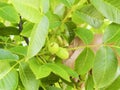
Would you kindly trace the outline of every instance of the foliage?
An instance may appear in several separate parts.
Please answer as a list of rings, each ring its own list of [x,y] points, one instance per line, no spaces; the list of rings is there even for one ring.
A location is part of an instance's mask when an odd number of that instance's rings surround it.
[[[120,90],[120,71],[119,69],[120,55],[120,1],[118,0],[0,0],[0,90],[85,90]]]

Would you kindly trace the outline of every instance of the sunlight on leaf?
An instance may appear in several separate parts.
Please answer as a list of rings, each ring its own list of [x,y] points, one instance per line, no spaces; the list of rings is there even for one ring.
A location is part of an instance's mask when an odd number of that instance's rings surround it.
[[[33,29],[30,36],[30,44],[28,48],[27,57],[28,59],[34,56],[40,51],[44,44],[46,39],[47,33],[48,35],[49,22],[47,17],[46,16],[42,16],[44,17],[41,17],[41,19],[39,23],[40,24],[36,24]]]
[[[90,30],[83,28],[77,28],[76,31],[75,31],[77,36],[86,44],[90,44],[92,42],[93,38],[94,37],[92,32]]]
[[[18,75],[17,72],[14,69],[9,72],[9,73],[7,73],[9,70],[11,68],[8,62],[2,62],[2,61],[0,61],[0,90],[16,90],[18,84]],[[6,73],[7,73],[7,74]],[[6,75],[5,74],[6,74]],[[4,75],[5,75],[5,76]]]
[[[98,28],[102,25],[104,17],[100,14],[102,13],[100,13],[95,9],[97,8],[95,8],[91,5],[87,5],[83,7],[79,10],[78,10],[75,12],[81,20],[78,21],[81,21],[82,20],[86,22],[92,26],[96,28]],[[76,18],[76,17],[75,16],[75,18]]]
[[[114,43],[120,39],[120,25],[118,24],[113,23],[109,25],[108,25],[104,33],[103,38],[103,42],[106,43]]]
[[[94,60],[94,55],[93,51],[89,48],[85,48],[80,54],[77,58],[75,62],[75,70],[78,74],[83,75],[85,74],[92,68]]]
[[[41,16],[41,14],[38,7],[39,4],[39,0],[26,0],[28,1],[20,0],[12,0],[12,3],[18,12],[18,14],[19,12],[21,16],[22,14],[22,18],[23,17],[30,21],[35,23],[39,23]],[[38,5],[36,5],[37,3]]]
[[[107,47],[102,47],[98,50],[96,55],[94,64],[93,69],[93,78],[95,83],[95,87],[97,88],[101,88],[106,86],[113,82],[113,81],[115,78],[117,72],[118,64],[117,59],[112,49],[111,48],[106,46]]]
[[[39,86],[39,81],[37,80],[36,79],[34,75],[29,67],[27,63],[20,63],[20,68],[19,66],[20,71],[19,69],[20,76],[20,80],[21,79],[23,86],[24,84],[25,90],[38,90]]]
[[[120,0],[96,0],[98,1],[94,0],[91,0],[91,2],[95,7],[95,8],[101,12],[105,17],[114,22],[120,24],[120,7],[119,9],[120,4]]]
[[[7,50],[1,49],[0,50],[0,60],[18,60],[20,58],[18,56],[14,54]]]

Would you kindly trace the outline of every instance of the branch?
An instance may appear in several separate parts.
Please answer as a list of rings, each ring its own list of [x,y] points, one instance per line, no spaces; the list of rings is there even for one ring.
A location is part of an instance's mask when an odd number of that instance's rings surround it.
[[[18,25],[20,32],[22,32],[23,28],[23,23],[21,15],[20,17],[20,21]],[[28,46],[29,44],[29,39],[27,37],[23,36],[22,36],[27,44]]]

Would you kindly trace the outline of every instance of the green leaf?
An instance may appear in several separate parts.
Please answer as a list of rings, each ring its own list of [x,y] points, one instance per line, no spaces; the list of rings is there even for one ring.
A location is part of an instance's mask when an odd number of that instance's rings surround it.
[[[34,23],[39,23],[39,22],[41,18],[41,14],[39,10],[39,4],[40,4],[39,0],[25,0],[27,1],[21,0],[12,0],[12,3],[18,12],[19,14],[20,12],[21,16],[30,21]]]
[[[86,80],[85,86],[85,90],[94,90],[94,84],[92,75],[88,75],[87,82]]]
[[[40,4],[40,0],[24,0],[26,1],[22,0],[20,1],[22,2],[20,3],[27,4],[27,5],[32,7],[38,9],[39,9]],[[20,2],[19,0],[14,0],[16,2]],[[13,1],[11,2],[15,3]]]
[[[81,24],[84,23],[84,22],[79,15],[79,11],[77,10],[73,12],[72,17],[72,21],[77,24]]]
[[[53,8],[54,12],[53,13],[57,15],[62,19],[64,16],[65,11],[65,7],[62,3],[58,3],[57,6],[53,4],[55,7]],[[55,0],[55,2],[56,2],[56,1]]]
[[[45,65],[40,66],[37,70],[39,71],[35,74],[37,79],[40,79],[48,76],[48,74],[49,76],[52,71],[50,68]]]
[[[25,90],[38,90],[39,86],[39,81],[37,80],[36,79],[34,75],[29,67],[27,63],[22,62],[21,64],[20,62],[19,70],[20,78],[22,82],[23,86],[24,84]]]
[[[112,84],[108,86],[105,90],[119,90],[120,88],[120,84],[119,86],[120,82],[120,75],[119,75]]]
[[[73,70],[69,67],[63,64],[57,64],[66,71],[69,75],[70,76],[74,78],[78,78],[78,74]]]
[[[3,61],[0,61],[0,90],[16,90],[18,84],[18,73],[13,69],[10,71],[11,68],[8,62],[3,62]],[[9,72],[10,71],[10,72]]]
[[[63,90],[63,89],[56,87],[51,86],[47,87],[47,90]]]
[[[0,0],[0,2],[8,2],[8,0]]]
[[[101,26],[103,22],[104,17],[100,14],[102,13],[100,13],[96,10],[97,9],[92,6],[94,5],[89,5],[82,7],[80,10],[76,10],[75,13],[78,14],[78,15],[81,20],[78,21],[81,21],[82,20],[94,27],[97,28]]]
[[[23,24],[23,29],[20,35],[27,37],[30,37],[30,35],[34,26],[34,24],[30,22],[25,22],[27,23]]]
[[[28,62],[29,62],[29,65],[32,71],[36,77],[38,79],[43,78],[47,76],[51,73],[51,69],[48,68],[44,66],[42,66],[42,64],[37,61],[39,60],[35,58],[31,58]]]
[[[97,51],[94,64],[93,69],[93,77],[96,89],[97,88],[101,88],[106,86],[113,82],[114,78],[115,80],[116,73],[118,66],[118,64],[117,59],[112,49],[111,48],[106,46],[107,47],[103,46],[105,47],[102,47]]]
[[[51,71],[57,75],[58,75],[62,78],[70,82],[70,78],[68,73],[62,68],[56,64],[52,63],[48,63],[44,65],[52,70]]]
[[[69,21],[65,23],[67,27],[68,30],[64,30],[67,31],[65,33],[65,37],[66,37],[68,42],[71,43],[73,40],[75,36],[74,28],[75,29],[76,28],[76,24],[70,21]]]
[[[37,79],[42,78],[47,76],[52,72],[57,75],[66,80],[70,82],[69,74],[62,68],[59,66],[53,63],[48,63],[43,65],[39,67],[38,66],[38,70],[37,68],[38,72],[36,74]]]
[[[75,62],[75,70],[78,74],[83,75],[85,74],[92,68],[94,60],[94,55],[93,51],[89,48],[85,48],[80,54],[77,58]]]
[[[41,12],[46,13],[48,12],[49,8],[49,1],[51,0],[40,0],[40,6]]]
[[[46,77],[42,78],[41,81],[43,84],[43,85],[47,85],[54,84],[58,82],[60,77],[57,75],[53,73],[51,73]]]
[[[26,56],[27,54],[27,47],[20,46],[16,46],[9,49],[12,53],[14,53],[20,55]]]
[[[114,22],[120,24],[120,6],[119,8],[120,4],[120,1],[116,0],[96,0],[98,1],[94,0],[91,0],[91,2],[95,7],[95,8],[101,12],[105,17]]]
[[[58,0],[61,2],[66,6],[70,8],[73,4],[75,1],[76,0]]]
[[[113,46],[114,50],[117,54],[119,57],[120,55],[120,46]]]
[[[57,17],[57,15],[52,13],[53,12],[48,11],[50,12],[46,13],[47,16],[49,20],[49,21],[50,26],[49,24],[50,27],[48,28],[53,29],[61,25],[60,19],[58,15]]]
[[[106,29],[103,36],[103,42],[106,43],[113,43],[119,40],[120,38],[120,25],[118,24],[113,23],[109,25]]]
[[[10,27],[0,27],[0,35],[2,36],[15,35],[19,35],[20,33],[20,32],[17,28],[9,26]]]
[[[78,4],[80,0],[75,0],[75,5],[77,2]],[[84,0],[84,1],[85,1],[86,0]]]
[[[15,23],[19,22],[19,15],[18,14],[12,5],[6,3],[0,2],[0,17],[2,17],[2,18],[11,22]]]
[[[28,59],[34,56],[40,51],[43,46],[45,42],[48,31],[49,26],[49,22],[47,17],[45,16],[43,16],[40,21],[39,24],[36,24],[33,29],[30,36],[30,44],[28,48],[27,57]]]
[[[18,60],[20,58],[18,56],[14,54],[7,50],[1,49],[0,50],[0,60]]]
[[[92,32],[89,30],[82,28],[77,28],[75,32],[78,37],[86,44],[90,44],[92,42],[93,38],[94,37]]]
[[[0,22],[0,27],[5,27],[4,23],[2,22]]]
[[[75,88],[73,86],[67,85],[65,89],[66,90],[75,90]]]

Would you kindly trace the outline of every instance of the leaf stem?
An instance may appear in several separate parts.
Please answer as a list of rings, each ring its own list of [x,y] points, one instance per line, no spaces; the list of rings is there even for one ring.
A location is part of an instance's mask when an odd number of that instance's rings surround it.
[[[15,44],[6,42],[0,42],[0,44],[4,44],[7,45],[8,44],[12,46],[17,46]]]
[[[85,45],[76,47],[70,48],[67,49],[69,50],[73,50],[82,49],[86,47],[92,48],[97,47],[103,46],[107,46],[115,48],[120,48],[120,46],[112,45],[107,44],[109,45],[106,44],[97,44],[95,45]]]
[[[66,15],[61,22],[61,25],[56,28],[53,33],[54,33],[52,37],[53,37],[53,38],[57,36],[54,36],[58,34],[59,36],[61,33],[59,29],[60,29],[71,15],[78,7],[82,7],[82,5],[88,0],[80,0],[77,4],[73,5]]]
[[[65,21],[66,23],[66,21],[71,15],[73,11],[75,11],[79,6],[83,7],[81,6],[87,1],[85,0],[80,0],[77,4],[73,5],[71,9],[69,11],[65,17],[62,21],[62,25]]]
[[[38,57],[40,56],[36,56],[40,63],[45,64],[45,62]]]
[[[104,44],[97,44],[95,45],[85,45],[76,47],[70,48],[67,49],[69,50],[73,50],[82,49],[86,47],[92,48],[95,47],[99,47],[103,45],[104,47]]]

